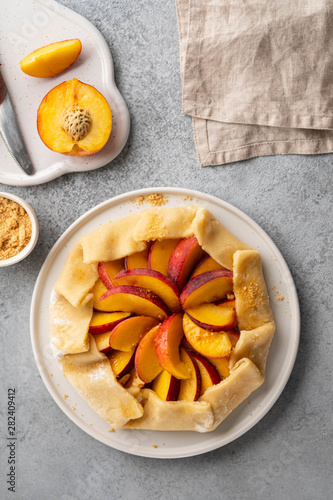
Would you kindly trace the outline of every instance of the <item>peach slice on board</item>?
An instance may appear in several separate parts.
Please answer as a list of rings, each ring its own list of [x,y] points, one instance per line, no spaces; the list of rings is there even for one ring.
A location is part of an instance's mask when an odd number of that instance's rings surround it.
[[[40,137],[46,146],[53,151],[67,155],[78,156],[88,156],[97,153],[107,142],[111,132],[112,124],[112,117],[110,108],[108,103],[102,94],[92,86],[81,82],[75,78],[64,82],[51,89],[43,99],[38,109],[37,116],[37,127]]]
[[[222,358],[229,355],[232,349],[232,345],[228,335],[226,332],[213,332],[201,328],[192,321],[185,312],[183,319],[183,327],[185,335],[188,341],[195,350],[204,356],[211,358]]]
[[[219,331],[232,329],[236,323],[236,317],[235,300],[230,301],[226,301],[219,304],[209,303],[204,303],[192,308],[187,308],[186,312],[192,321],[202,328],[213,331]]]
[[[59,74],[71,66],[78,58],[82,49],[82,45],[80,39],[71,39],[49,44],[37,49],[25,57],[20,63],[21,70],[26,74],[33,77],[46,78],[54,76]]]
[[[98,304],[98,310],[110,312],[115,311],[131,312],[135,314],[153,317],[159,321],[166,319],[169,314],[169,310],[165,303],[155,294],[143,288],[127,285],[121,285],[106,291],[100,298]]]
[[[227,269],[221,265],[210,256],[208,256],[201,261],[194,270],[191,276],[191,278],[198,275],[208,271],[215,270],[222,270]]]
[[[130,373],[134,365],[135,349],[131,351],[119,351],[113,350],[108,356],[111,366],[112,370],[114,374],[117,378],[121,378],[128,373]]]
[[[193,358],[194,358],[196,362],[200,372],[202,385],[201,386],[200,396],[204,394],[208,388],[221,382],[221,378],[215,366],[205,357],[193,351],[188,354]]]
[[[124,263],[123,259],[116,260],[107,262],[98,262],[98,272],[101,279],[106,288],[110,289],[116,286],[113,281],[113,279],[120,271],[124,269]]]
[[[157,395],[161,399],[165,401],[175,401],[177,400],[180,388],[180,381],[175,377],[165,370],[163,370],[155,379],[152,384],[152,389]]]
[[[200,371],[197,364],[195,359],[192,356],[188,350],[188,353],[185,349],[181,348],[180,351],[180,358],[183,363],[185,363],[190,374],[189,378],[180,381],[180,388],[178,398],[178,400],[196,401],[200,396],[202,384]]]
[[[134,316],[123,321],[113,329],[110,335],[110,347],[117,350],[124,351],[132,351],[134,347],[138,344],[145,334],[151,330],[155,326],[159,324],[157,320],[153,318],[144,316]]]
[[[94,339],[96,343],[96,345],[99,351],[104,353],[111,352],[112,349],[111,349],[109,341],[110,337],[110,331],[106,331],[108,332],[101,333],[94,335]]]
[[[228,294],[233,293],[233,272],[226,270],[213,270],[201,274],[191,278],[183,289],[180,296],[181,307],[186,310],[207,302],[214,302],[226,298]]]
[[[191,236],[193,237],[181,239],[170,256],[168,267],[168,275],[176,284],[180,290],[182,290],[194,268],[202,258],[204,253],[195,236]]]
[[[148,268],[148,262],[149,246],[147,246],[147,248],[139,252],[129,255],[125,258],[125,269],[128,270],[136,269],[138,268],[143,269]]]
[[[177,286],[168,278],[159,272],[151,269],[135,269],[131,270],[124,270],[116,275],[113,281],[118,285],[130,285],[144,288],[154,293],[159,296],[173,313],[180,311],[179,294]]]
[[[107,313],[94,311],[89,327],[89,332],[93,334],[98,334],[103,333],[108,331],[110,332],[118,323],[122,322],[126,318],[130,317],[131,313],[125,312],[115,312]]]
[[[150,330],[142,339],[139,344],[136,350],[135,359],[135,368],[138,375],[141,380],[146,383],[149,383],[153,380],[162,372],[163,368],[160,363],[157,356],[155,346],[155,341],[159,328],[159,324]]]
[[[148,268],[158,271],[164,275],[168,277],[168,268],[170,256],[180,240],[178,239],[166,239],[164,240],[155,240],[151,245],[150,250],[148,256]]]
[[[156,352],[159,361],[163,368],[179,379],[187,379],[190,375],[187,366],[180,358],[179,351],[179,347],[184,334],[182,327],[182,313],[170,315],[160,326],[155,341]]]

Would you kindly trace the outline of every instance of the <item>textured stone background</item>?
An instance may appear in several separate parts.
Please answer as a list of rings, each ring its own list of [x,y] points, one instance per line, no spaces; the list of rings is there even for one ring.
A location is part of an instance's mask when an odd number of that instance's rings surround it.
[[[40,224],[40,237],[36,249],[27,260],[11,268],[0,269],[1,341],[1,465],[0,498],[41,499],[187,499],[256,498],[319,499],[331,497],[332,485],[332,311],[332,155],[263,157],[221,167],[199,167],[196,156],[190,118],[182,114],[176,12],[173,0],[85,0],[61,0],[63,4],[84,15],[102,32],[112,52],[117,84],[130,110],[131,130],[128,142],[120,156],[109,165],[92,172],[66,175],[45,185],[23,188],[0,185],[0,190],[22,195],[35,208]],[[132,190],[152,186],[174,186],[200,190],[230,202],[253,218],[277,244],[292,272],[299,296],[302,322],[300,349],[293,372],[285,390],[275,405],[259,424],[233,443],[202,456],[167,461],[136,457],[112,449],[96,441],[74,425],[56,405],[44,386],[34,362],[29,335],[29,311],[32,292],[40,267],[52,246],[67,227],[94,205],[113,196]],[[18,478],[16,495],[8,493],[3,472],[7,470],[4,436],[6,432],[6,409],[3,404],[8,386],[16,386],[18,390]]]

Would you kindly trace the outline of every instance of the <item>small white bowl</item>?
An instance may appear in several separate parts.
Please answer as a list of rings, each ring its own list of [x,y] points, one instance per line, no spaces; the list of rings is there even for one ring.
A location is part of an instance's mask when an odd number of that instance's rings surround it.
[[[19,253],[12,257],[4,260],[0,260],[0,267],[5,267],[14,264],[18,263],[30,254],[34,248],[37,242],[39,234],[39,227],[37,218],[34,211],[30,205],[25,201],[21,198],[15,195],[3,192],[0,192],[0,197],[8,199],[14,201],[23,207],[29,216],[31,223],[31,227],[32,231],[30,240],[28,243]]]

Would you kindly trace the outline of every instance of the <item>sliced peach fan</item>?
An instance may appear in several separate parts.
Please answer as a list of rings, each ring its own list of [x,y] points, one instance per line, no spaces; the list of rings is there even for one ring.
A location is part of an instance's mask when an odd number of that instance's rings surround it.
[[[233,273],[224,269],[210,257],[207,267],[207,257],[194,237],[180,240],[164,240],[163,246],[156,240],[151,243],[149,255],[155,252],[166,260],[163,264],[164,274],[152,268],[154,260],[148,257],[147,250],[135,253],[128,257],[117,261],[99,262],[97,267],[99,278],[92,290],[95,310],[92,320],[94,324],[98,323],[98,331],[104,330],[103,321],[110,326],[116,320],[110,331],[95,338],[98,349],[108,354],[115,375],[120,383],[130,387],[132,382],[122,377],[133,371],[133,351],[135,355],[134,371],[143,384],[150,384],[151,389],[164,401],[181,400],[194,401],[208,389],[228,376],[229,356],[236,343],[232,343],[226,331],[236,327],[235,300],[227,300],[228,293],[233,293]],[[111,311],[126,311],[137,316],[120,319],[110,315],[125,314]],[[206,358],[219,360],[223,369],[218,368]],[[186,303],[200,303],[194,308],[187,310]],[[186,283],[181,296],[178,288],[182,287]],[[207,302],[223,299],[220,303]],[[195,267],[196,277],[191,276]]]
[[[38,109],[37,118],[37,124],[38,132],[45,145],[55,152],[75,156],[87,156],[97,153],[106,143],[110,135],[112,126],[112,117],[110,108],[105,98],[97,89],[74,78],[64,82],[53,88],[43,99]]]

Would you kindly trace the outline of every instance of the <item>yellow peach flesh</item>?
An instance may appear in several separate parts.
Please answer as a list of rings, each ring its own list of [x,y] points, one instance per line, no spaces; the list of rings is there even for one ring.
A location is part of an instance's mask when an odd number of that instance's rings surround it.
[[[159,324],[154,318],[142,316],[134,316],[136,317],[129,318],[125,320],[121,323],[116,326],[112,331],[110,337],[110,346],[114,349],[124,351],[132,351],[135,346],[137,345],[147,332],[151,330],[155,326]]]
[[[185,335],[191,346],[201,354],[209,358],[222,358],[230,354],[232,346],[231,342],[226,332],[214,332],[202,329],[190,320],[190,318],[184,313],[183,320],[183,326]]]
[[[59,74],[71,66],[76,61],[80,54],[82,49],[82,45],[80,39],[72,39],[59,42],[56,42],[40,48],[34,51],[24,58],[20,63],[22,71],[30,76],[42,78],[48,78]]]

